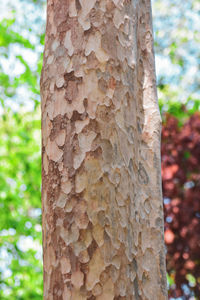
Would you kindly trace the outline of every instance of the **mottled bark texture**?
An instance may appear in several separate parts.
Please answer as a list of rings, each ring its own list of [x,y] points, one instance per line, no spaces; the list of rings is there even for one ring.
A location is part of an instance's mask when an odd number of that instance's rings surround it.
[[[47,13],[47,23],[43,69],[41,80],[42,108],[42,118],[43,186],[42,190],[43,212],[44,289],[44,300],[88,299],[109,300],[115,299],[156,300],[166,299],[166,280],[163,235],[163,221],[160,164],[160,118],[156,95],[151,8],[150,0],[48,0]]]

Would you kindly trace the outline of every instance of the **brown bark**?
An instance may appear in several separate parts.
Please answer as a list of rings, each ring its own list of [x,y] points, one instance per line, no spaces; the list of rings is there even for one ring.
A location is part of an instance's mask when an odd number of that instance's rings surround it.
[[[164,245],[163,240],[163,220],[160,163],[160,118],[157,101],[154,63],[151,9],[150,0],[133,1],[129,0],[49,0],[47,10],[47,22],[43,69],[41,80],[42,107],[43,183],[42,193],[43,211],[44,290],[44,300],[64,299],[96,299],[101,300],[124,299],[160,300],[167,299]]]

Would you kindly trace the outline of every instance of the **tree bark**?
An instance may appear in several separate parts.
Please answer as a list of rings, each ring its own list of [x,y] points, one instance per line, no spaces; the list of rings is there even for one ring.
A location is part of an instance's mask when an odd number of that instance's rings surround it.
[[[47,11],[47,20],[44,61],[41,79],[42,109],[42,183],[44,275],[44,300],[66,299],[94,299],[101,300],[124,299],[160,300],[167,299],[165,260],[163,236],[163,221],[160,160],[160,137],[161,121],[157,102],[153,44],[151,5],[150,0],[48,0]]]

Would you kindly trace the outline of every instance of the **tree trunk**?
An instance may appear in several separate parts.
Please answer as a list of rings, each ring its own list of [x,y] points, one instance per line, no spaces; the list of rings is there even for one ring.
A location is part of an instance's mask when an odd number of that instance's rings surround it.
[[[109,300],[115,299],[167,300],[164,244],[163,239],[163,221],[160,160],[160,117],[157,103],[154,61],[151,7],[150,0],[49,0],[47,8],[47,21],[44,60],[41,82],[42,106],[42,125],[43,183],[42,192],[43,214],[44,287],[44,300],[88,299]]]

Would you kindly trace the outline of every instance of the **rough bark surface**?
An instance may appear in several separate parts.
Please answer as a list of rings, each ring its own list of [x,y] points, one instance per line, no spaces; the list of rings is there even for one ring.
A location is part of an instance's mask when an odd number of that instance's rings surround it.
[[[42,114],[43,187],[42,191],[43,213],[44,288],[44,300],[68,299],[79,300],[87,299],[108,300],[116,299],[153,300],[167,299],[166,286],[165,259],[163,237],[163,220],[160,165],[160,117],[157,102],[154,62],[152,25],[150,0],[48,0],[47,11],[47,23],[43,69],[41,78]]]

